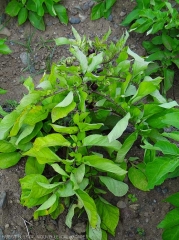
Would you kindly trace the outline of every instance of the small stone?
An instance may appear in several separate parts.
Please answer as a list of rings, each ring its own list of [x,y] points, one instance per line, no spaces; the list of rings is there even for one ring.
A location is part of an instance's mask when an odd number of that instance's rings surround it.
[[[148,217],[147,219],[146,217],[145,222],[148,223],[149,221]]]
[[[125,16],[126,14],[127,13],[122,11],[120,14],[121,17]]]
[[[166,187],[162,189],[162,193],[164,194],[168,193],[168,188]]]
[[[28,65],[29,61],[29,53],[25,52],[23,52],[20,54],[20,58],[22,62],[24,65]]]
[[[81,20],[81,22],[84,22],[86,20],[87,16],[79,13],[79,16]]]
[[[40,70],[41,68],[42,70],[46,68],[46,66],[45,62],[42,62],[40,66]]]
[[[78,223],[73,227],[74,231],[78,234],[81,234],[86,232],[86,224],[83,222],[79,223]]]
[[[53,22],[51,21],[49,21],[45,24],[48,26],[52,26],[53,24]]]
[[[0,229],[0,240],[4,240],[5,238],[3,234],[1,227]]]
[[[11,34],[9,30],[5,27],[2,26],[4,25],[0,25],[0,30],[1,28],[0,33],[1,35],[10,36]]]
[[[126,208],[127,205],[126,204],[124,201],[120,201],[117,203],[117,207],[121,209]]]
[[[157,202],[155,198],[153,201],[155,204]]]
[[[74,16],[78,14],[78,10],[75,8],[71,9],[70,10],[71,14]]]
[[[94,1],[90,1],[89,3],[89,7],[91,7],[96,3]]]
[[[50,223],[46,225],[47,230],[49,231],[53,231],[57,230],[55,225],[52,223]]]
[[[2,191],[4,192],[0,192],[0,209],[4,209],[6,207],[7,199],[6,195],[7,197],[6,192]]]
[[[132,44],[130,47],[132,49],[134,49],[136,46]]]
[[[114,28],[118,28],[119,26],[119,25],[115,23],[114,26]]]
[[[5,224],[5,227],[6,229],[9,228],[9,224]]]
[[[83,11],[88,11],[90,7],[89,4],[89,2],[85,2],[87,3],[84,3],[81,7]]]
[[[115,43],[119,40],[118,39],[117,37],[113,37],[112,41],[113,39],[113,43],[114,41]]]
[[[139,209],[139,204],[132,204],[128,207],[131,208],[132,210],[136,210],[135,211]]]
[[[158,187],[155,187],[155,189],[158,193],[162,193],[162,190],[160,186],[156,186]]]
[[[78,17],[70,17],[69,22],[72,24],[79,24],[81,21],[82,20]]]
[[[39,65],[35,65],[35,70],[39,70],[40,66],[39,68]]]
[[[143,214],[146,218],[147,216],[148,218],[149,214],[148,212],[144,212]]]
[[[113,16],[112,15],[108,15],[110,16],[106,19],[109,21],[113,21]]]

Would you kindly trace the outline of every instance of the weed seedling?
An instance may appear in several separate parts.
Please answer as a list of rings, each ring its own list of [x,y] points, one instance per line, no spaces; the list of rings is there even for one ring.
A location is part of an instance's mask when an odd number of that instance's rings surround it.
[[[141,236],[145,236],[145,230],[142,228],[138,227],[136,231],[137,231],[137,234]]]
[[[131,202],[134,203],[138,201],[137,196],[136,198],[135,194],[128,194],[128,197]]]

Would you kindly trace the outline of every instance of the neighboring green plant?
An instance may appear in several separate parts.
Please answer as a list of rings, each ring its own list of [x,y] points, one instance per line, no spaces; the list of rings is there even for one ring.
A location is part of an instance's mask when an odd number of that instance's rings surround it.
[[[178,157],[179,151],[176,145],[168,140],[179,138],[179,111],[177,101],[168,101],[159,93],[161,77],[152,78],[144,75],[149,63],[129,49],[125,44],[128,37],[127,33],[115,44],[106,44],[110,31],[100,39],[96,37],[93,42],[85,37],[81,38],[74,28],[72,28],[75,39],[70,39],[62,37],[55,40],[58,46],[65,44],[70,45],[70,56],[57,64],[53,64],[49,75],[45,73],[36,89],[30,76],[23,84],[28,90],[28,94],[23,97],[16,109],[3,118],[0,123],[0,168],[4,169],[16,165],[22,158],[27,157],[25,168],[26,176],[20,179],[21,189],[21,204],[29,208],[38,206],[34,213],[35,220],[40,216],[50,215],[55,220],[67,207],[66,226],[71,227],[74,214],[86,213],[88,219],[86,235],[88,239],[95,240],[107,239],[107,232],[115,236],[115,230],[119,220],[119,209],[104,199],[107,191],[111,191],[115,196],[120,197],[126,194],[128,190],[127,184],[123,182],[126,174],[134,186],[141,190],[148,191],[161,183],[170,176],[169,172],[175,172],[179,164]],[[144,154],[144,159],[126,158],[127,154],[137,140],[140,139]],[[171,125],[177,130],[168,134],[164,129]],[[129,124],[133,126],[133,133],[125,132]]]
[[[104,17],[107,18],[110,16],[111,12],[113,6],[116,1],[117,0],[96,0],[94,1],[98,3],[92,8],[91,15],[91,19],[94,20]]]
[[[150,61],[148,69],[146,70],[146,74],[152,74],[154,75],[159,73],[164,78],[163,85],[163,93],[165,94],[173,85],[174,78],[176,67],[179,68],[179,62],[178,58],[179,54],[179,42],[178,38],[179,28],[179,12],[178,14],[179,1],[175,0],[172,4],[168,1],[157,1],[147,0],[143,1],[137,0],[137,4],[133,11],[128,15],[122,23],[122,25],[127,26],[131,23],[130,30],[135,31],[139,33],[156,34],[154,38],[149,41],[143,41],[143,46],[149,55],[145,60]],[[163,220],[158,226],[160,228],[165,228],[162,236],[164,240],[171,240],[169,239],[178,240],[179,238],[179,212],[177,208],[168,213]],[[178,121],[179,114],[176,112],[168,115],[167,120],[168,124],[170,124],[174,127],[173,131],[171,128],[169,133],[163,133],[162,135],[176,142],[179,142],[178,131],[179,126]],[[166,149],[162,151],[164,154],[171,155],[173,160],[175,159],[175,163],[178,163],[179,157],[178,145],[172,144],[168,150]],[[178,201],[179,192],[165,199],[178,208]],[[174,173],[168,174],[168,178],[177,177],[179,176],[179,167],[175,167]],[[165,165],[156,162],[157,165],[150,163],[153,169],[157,166],[164,169]],[[168,145],[165,138],[163,144],[162,148]],[[168,166],[170,163],[168,158],[164,158]],[[162,117],[157,116],[161,126]],[[158,147],[153,149],[158,151]],[[150,170],[148,174],[153,174]],[[160,180],[157,185],[161,183]],[[173,116],[176,120],[172,119]]]
[[[10,48],[5,44],[6,40],[7,39],[1,39],[0,37],[0,54],[10,54],[12,52]]]
[[[134,195],[136,194],[129,194],[127,195],[129,199],[132,203],[134,203],[138,201],[138,200],[136,196]]]
[[[145,230],[142,228],[138,227],[137,230],[137,234],[141,236],[145,236]]]
[[[6,8],[6,13],[12,17],[18,16],[18,24],[20,25],[24,23],[28,19],[34,27],[38,29],[43,31],[45,30],[45,26],[43,18],[45,13],[49,13],[50,15],[54,17],[58,17],[61,23],[66,24],[68,23],[68,18],[66,8],[61,4],[58,3],[62,1],[60,0],[11,0],[8,4]]]
[[[144,41],[142,45],[146,50],[149,55],[146,60],[151,62],[149,66],[147,74],[157,73],[164,77],[163,86],[163,91],[164,95],[173,85],[174,75],[176,67],[179,68],[179,62],[178,58],[179,54],[179,42],[178,38],[179,28],[179,22],[178,18],[179,16],[178,9],[179,5],[179,1],[175,0],[176,4],[172,4],[168,1],[158,1],[146,0],[141,2],[141,0],[136,0],[137,4],[133,11],[126,17],[122,23],[123,26],[127,26],[131,23],[130,31],[134,31],[138,33],[147,33],[147,35],[152,34],[157,34],[152,40],[148,41]]]
[[[179,192],[178,192],[174,194],[165,199],[165,201],[170,203],[176,207],[168,213],[167,214],[164,219],[160,223],[157,227],[159,228],[163,228],[164,230],[162,237],[164,240],[168,240],[171,239],[175,240],[179,239],[179,200],[178,202],[179,196]]]

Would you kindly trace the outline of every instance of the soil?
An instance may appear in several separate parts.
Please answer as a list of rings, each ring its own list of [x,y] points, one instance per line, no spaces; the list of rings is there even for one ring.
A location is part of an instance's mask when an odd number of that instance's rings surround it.
[[[59,37],[72,37],[71,24],[67,26],[62,25],[57,19],[45,15],[46,31],[42,32],[35,29],[27,22],[22,26],[18,26],[16,18],[8,20],[6,16],[7,27],[10,32],[8,39],[9,45],[13,52],[11,55],[0,55],[0,88],[5,88],[8,92],[4,95],[0,95],[0,104],[9,108],[15,105],[22,97],[26,92],[22,82],[30,75],[37,84],[44,71],[48,71],[49,67],[52,62],[56,62],[60,59],[68,54],[66,47],[56,47],[52,40]],[[86,218],[75,219],[72,229],[69,229],[64,225],[66,212],[55,221],[47,217],[42,217],[37,221],[33,221],[33,209],[28,209],[20,205],[20,194],[19,178],[24,177],[24,159],[19,164],[14,167],[4,170],[0,170],[0,196],[6,193],[5,203],[3,209],[0,209],[0,239],[29,239],[27,238],[40,239],[85,239],[85,232]],[[162,231],[156,228],[157,224],[160,222],[171,207],[170,205],[162,202],[163,199],[178,190],[178,179],[166,181],[163,185],[149,192],[143,192],[136,189],[126,180],[129,185],[129,193],[136,197],[136,201],[132,202],[128,196],[119,199],[109,194],[106,197],[110,202],[120,208],[121,217],[117,228],[115,237],[109,236],[109,240],[131,240],[129,239],[162,240]],[[135,5],[134,1],[126,0],[125,2],[118,0],[113,9],[111,17],[107,20],[103,18],[95,21],[90,21],[90,8],[82,12],[78,10],[78,5],[83,6],[84,4],[93,1],[83,0],[66,0],[64,2],[70,17],[80,17],[81,22],[73,25],[81,35],[86,35],[92,39],[96,36],[101,36],[111,28],[112,32],[109,40],[116,41],[127,30],[119,25],[125,16],[133,9]],[[145,36],[134,33],[130,33],[130,37],[127,44],[134,51],[140,55],[145,55],[144,49],[141,47],[141,43]],[[143,153],[140,148],[136,146],[130,154],[130,156],[139,156],[140,159]],[[179,100],[178,96],[174,94],[174,99]],[[175,91],[179,88],[176,84]],[[6,36],[0,35],[1,38]],[[174,90],[170,93],[173,95]],[[57,238],[53,235],[59,236]]]

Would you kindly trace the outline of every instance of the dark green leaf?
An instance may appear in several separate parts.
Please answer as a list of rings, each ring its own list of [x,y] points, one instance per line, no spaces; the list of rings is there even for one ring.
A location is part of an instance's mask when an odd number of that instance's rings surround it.
[[[36,12],[37,10],[36,6],[35,1],[29,0],[27,0],[26,8],[31,11]]]
[[[172,195],[165,199],[165,201],[170,203],[176,207],[179,207],[179,192],[173,194]]]
[[[175,208],[177,209],[174,209],[168,213],[166,215],[164,219],[164,221],[163,219],[157,227],[159,228],[163,228],[168,229],[177,225],[179,225],[179,208]]]
[[[177,225],[173,227],[165,230],[164,231],[162,235],[162,239],[165,240],[178,240],[179,238],[179,225]]]
[[[13,1],[10,1],[6,7],[5,12],[6,10],[6,13],[12,17],[17,16],[22,6],[23,6],[21,2],[20,4],[20,2],[16,0],[11,0]]]
[[[170,36],[163,33],[162,36],[162,42],[165,47],[170,51],[174,48],[174,44],[175,45],[173,40]]]
[[[65,24],[66,26],[68,23],[68,17],[66,9],[63,5],[59,4],[55,4],[54,7],[56,13],[61,23]]]
[[[155,185],[158,185],[164,182],[164,181],[167,177],[167,175],[169,172],[173,172],[179,164],[179,162],[178,158],[171,159],[171,157],[159,157],[154,160],[154,161],[147,163],[146,168],[146,174],[148,181],[148,185],[149,189],[153,189]]]
[[[123,26],[127,26],[131,23],[133,23],[131,22],[139,17],[139,14],[141,10],[140,9],[136,9],[134,10],[128,14],[126,18],[122,21],[121,25]]]
[[[18,24],[20,25],[24,23],[27,19],[28,15],[28,11],[27,8],[23,7],[23,9],[22,7],[18,14]]]
[[[109,0],[107,1],[106,2],[106,10],[110,9],[114,4],[116,1],[117,0]]]
[[[40,16],[35,12],[29,11],[29,15],[28,16],[31,23],[34,27],[38,29],[43,31],[45,30],[45,26],[44,21],[42,16]]]
[[[45,3],[48,11],[51,16],[56,16],[56,13],[54,8],[54,4],[53,0],[45,0]]]
[[[5,44],[0,44],[0,54],[8,54],[12,53],[11,49]]]
[[[92,20],[96,20],[102,17],[103,17],[105,9],[105,2],[103,2],[96,4],[92,9],[91,14],[91,18]]]

